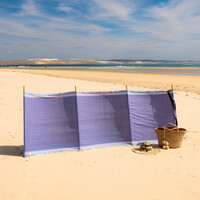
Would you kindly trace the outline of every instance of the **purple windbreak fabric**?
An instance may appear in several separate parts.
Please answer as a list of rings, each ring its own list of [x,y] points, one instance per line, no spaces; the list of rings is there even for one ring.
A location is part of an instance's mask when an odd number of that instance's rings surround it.
[[[129,105],[130,121],[132,144],[134,144],[138,141],[148,140],[149,141],[158,139],[155,132],[155,128],[158,127],[163,127],[167,122],[176,123],[176,117],[174,111],[174,109],[167,92],[162,92],[152,93],[154,92],[139,93],[131,92],[130,90],[128,97]]]
[[[175,103],[173,97],[173,91],[144,92],[128,91],[101,92],[72,92],[59,94],[43,95],[39,95],[25,92],[24,97],[24,156],[44,153],[78,149],[82,150],[95,147],[111,146],[116,145],[128,145],[137,143],[141,141],[147,140],[152,142],[156,142],[157,137],[154,129],[159,126],[164,126],[166,122],[176,123],[176,116]]]
[[[53,150],[57,151],[65,149],[68,150],[75,150],[79,149],[78,121],[77,116],[77,111],[76,96],[74,92],[74,94],[53,96],[37,96],[26,93],[24,103],[25,107],[25,111],[24,115],[25,125],[24,129],[25,131],[24,143],[25,154],[31,154],[31,152],[40,153]]]
[[[120,143],[130,143],[131,139],[130,130],[130,124],[128,108],[128,97],[126,92],[122,91],[123,92],[112,92],[106,93],[104,92],[96,94],[85,93],[81,93],[77,96],[78,114],[79,129],[80,147],[82,149],[89,148],[93,146]]]

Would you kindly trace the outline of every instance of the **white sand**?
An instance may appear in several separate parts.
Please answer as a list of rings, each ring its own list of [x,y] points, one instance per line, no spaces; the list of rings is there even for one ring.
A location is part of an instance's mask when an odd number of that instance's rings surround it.
[[[14,72],[8,72],[0,71],[0,117],[1,115],[0,132],[0,199],[5,200],[39,200],[68,199],[95,200],[142,199],[172,199],[179,200],[190,199],[195,200],[200,199],[200,192],[199,188],[200,182],[200,125],[199,121],[200,117],[200,95],[183,92],[175,92],[175,98],[177,105],[177,112],[180,127],[185,127],[188,131],[183,142],[183,147],[179,149],[162,150],[158,155],[144,155],[136,154],[131,151],[131,146],[100,148],[79,152],[66,152],[49,154],[34,156],[26,158],[19,156],[20,149],[23,144],[22,93],[22,86],[25,85],[27,91],[37,93],[48,93],[72,91],[77,84],[79,90],[116,90],[125,89],[122,85],[83,81],[72,79],[59,78]],[[142,89],[140,88],[128,87],[131,89]]]

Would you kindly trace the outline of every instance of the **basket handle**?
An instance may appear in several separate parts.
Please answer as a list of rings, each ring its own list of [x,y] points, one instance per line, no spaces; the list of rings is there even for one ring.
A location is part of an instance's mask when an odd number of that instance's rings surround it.
[[[177,128],[179,134],[179,131],[178,126],[174,125],[176,124],[170,123],[166,123],[163,128],[164,128],[164,140],[166,140],[165,133],[166,127],[168,124],[172,125]]]
[[[178,126],[174,125],[176,124],[170,123],[166,123],[163,128],[167,128],[165,127],[169,124],[172,125],[178,129]]]

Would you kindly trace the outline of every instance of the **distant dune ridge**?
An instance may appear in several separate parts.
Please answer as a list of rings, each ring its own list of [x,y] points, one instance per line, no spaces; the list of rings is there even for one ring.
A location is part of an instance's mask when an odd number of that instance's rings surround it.
[[[114,64],[118,65],[125,64],[149,64],[168,63],[200,63],[200,62],[194,61],[176,61],[158,60],[132,60],[128,59],[104,60],[84,59],[66,59],[62,60],[55,58],[51,59],[45,58],[38,58],[34,59],[30,59],[12,60],[0,60],[0,65],[46,65],[51,64],[56,65],[54,64],[63,65],[68,65],[73,64],[71,65],[84,64],[101,64],[99,65],[106,64]]]
[[[46,58],[42,59],[32,59],[14,60],[0,60],[0,65],[34,65],[57,64],[91,64],[123,64],[123,62],[117,61],[110,61],[98,60],[80,59],[66,59],[62,60],[58,59],[49,59]]]

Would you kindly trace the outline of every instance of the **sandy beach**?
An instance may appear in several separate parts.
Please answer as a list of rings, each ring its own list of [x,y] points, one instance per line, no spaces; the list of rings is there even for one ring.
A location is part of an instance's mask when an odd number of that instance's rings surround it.
[[[144,74],[121,73],[86,71],[42,70],[12,69],[0,69],[0,110],[1,116],[0,131],[0,199],[5,200],[27,199],[32,200],[38,199],[45,200],[58,199],[89,200],[91,199],[96,200],[147,199],[186,200],[191,199],[196,200],[200,199],[200,192],[199,188],[200,180],[200,147],[199,143],[200,139],[200,76]],[[120,90],[125,89],[125,85],[134,90],[169,90],[173,84],[175,91],[175,96],[179,126],[187,129],[182,148],[177,149],[163,150],[156,155],[144,155],[133,153],[130,146],[122,146],[103,148],[98,148],[84,151],[66,152],[48,154],[29,157],[25,158],[22,156],[23,150],[23,85],[26,85],[26,91],[37,93],[52,93],[73,91],[76,84],[78,91],[97,91]]]
[[[55,70],[47,69],[48,70],[40,69],[26,69],[20,68],[22,69],[1,69],[4,71],[21,72],[26,73],[46,75],[55,77],[75,79],[105,83],[119,84],[124,85],[146,88],[148,89],[167,90],[171,88],[171,85],[173,85],[175,90],[178,91],[192,92],[195,93],[200,94],[200,76],[180,75],[153,74],[136,73],[138,74],[130,73],[109,72],[97,71],[88,71],[90,70],[82,71],[59,70]],[[84,90],[84,88],[80,88],[80,90]]]

